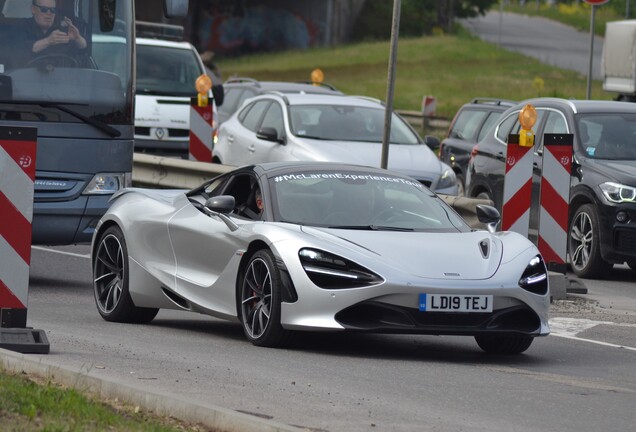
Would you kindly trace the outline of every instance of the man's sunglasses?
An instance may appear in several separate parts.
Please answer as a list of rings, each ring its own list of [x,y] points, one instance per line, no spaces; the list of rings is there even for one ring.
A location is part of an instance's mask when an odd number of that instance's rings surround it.
[[[55,14],[56,12],[56,8],[54,7],[48,7],[42,6],[35,4],[32,5],[36,7],[43,13],[49,13]]]

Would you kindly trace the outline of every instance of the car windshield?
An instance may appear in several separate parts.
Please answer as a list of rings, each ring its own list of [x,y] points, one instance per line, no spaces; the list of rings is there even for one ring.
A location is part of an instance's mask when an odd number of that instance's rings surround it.
[[[141,45],[137,44],[137,74],[136,81],[138,94],[168,95],[175,96],[193,97],[197,94],[194,84],[197,78],[204,73],[193,51],[189,49],[183,49],[161,46]]]
[[[471,230],[463,220],[442,200],[417,181],[385,174],[357,172],[323,171],[313,171],[274,176],[269,180],[273,192],[276,220],[297,224],[345,229],[454,232]]]
[[[294,105],[289,108],[292,133],[296,136],[323,140],[354,141],[378,143],[382,142],[383,136],[385,110],[380,108],[336,105]],[[390,140],[391,144],[420,144],[420,139],[401,118],[393,113],[392,118]]]
[[[636,160],[636,114],[626,113],[601,113],[599,114],[580,114],[577,118],[577,127],[583,152],[589,157],[596,159],[627,160]]]

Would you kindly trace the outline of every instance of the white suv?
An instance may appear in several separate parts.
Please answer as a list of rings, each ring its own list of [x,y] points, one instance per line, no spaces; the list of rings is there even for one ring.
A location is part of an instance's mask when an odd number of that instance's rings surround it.
[[[140,152],[164,156],[188,157],[190,123],[189,119],[191,98],[196,96],[195,81],[200,75],[205,73],[204,65],[197,51],[190,43],[140,37],[136,37],[137,65],[135,107],[135,152]]]

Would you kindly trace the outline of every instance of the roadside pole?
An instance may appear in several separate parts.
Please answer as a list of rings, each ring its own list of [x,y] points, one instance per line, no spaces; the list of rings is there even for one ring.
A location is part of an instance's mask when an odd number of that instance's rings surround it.
[[[590,21],[590,39],[589,60],[588,67],[587,84],[586,99],[591,99],[591,91],[593,63],[594,42],[594,38],[595,16],[596,6],[600,6],[610,1],[608,0],[583,0],[591,6]]]
[[[385,112],[384,131],[382,144],[381,163],[381,168],[387,169],[388,165],[388,160],[390,137],[392,113],[393,113],[393,100],[394,86],[398,44],[401,3],[400,0],[394,0],[393,17],[391,33],[391,44],[389,60],[387,93],[386,100]]]
[[[0,127],[0,348],[7,349],[23,353],[34,353],[47,354],[50,349],[48,340],[43,330],[35,330],[26,327],[27,319],[27,307],[31,250],[34,186],[36,167],[37,129],[18,127]]]

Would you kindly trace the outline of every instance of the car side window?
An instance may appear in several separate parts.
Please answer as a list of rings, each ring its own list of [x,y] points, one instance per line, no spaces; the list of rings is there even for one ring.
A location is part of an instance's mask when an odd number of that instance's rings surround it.
[[[243,118],[239,118],[244,127],[256,133],[258,125],[259,125],[264,112],[271,102],[268,100],[259,100],[249,106]]]
[[[511,132],[511,128],[516,121],[518,124],[518,112],[512,113],[506,118],[501,122],[496,131],[496,138],[504,144],[508,142],[508,136]]]
[[[282,137],[284,133],[283,118],[283,114],[279,104],[277,103],[272,103],[267,110],[264,116],[260,128],[269,127],[276,129],[278,138]]]
[[[465,110],[460,112],[449,133],[449,137],[464,140],[473,140],[479,128],[487,114],[487,111],[469,110]]]
[[[239,98],[243,92],[241,89],[233,88],[225,88],[224,95],[224,100],[222,105],[217,109],[221,112],[229,114],[233,113],[238,107]]]
[[[486,134],[497,121],[500,117],[501,114],[496,112],[491,112],[486,119],[482,126],[482,127],[479,132],[476,142],[478,142],[482,140]]]

